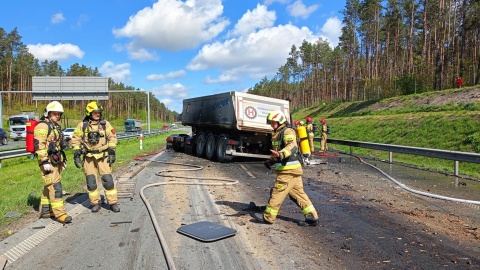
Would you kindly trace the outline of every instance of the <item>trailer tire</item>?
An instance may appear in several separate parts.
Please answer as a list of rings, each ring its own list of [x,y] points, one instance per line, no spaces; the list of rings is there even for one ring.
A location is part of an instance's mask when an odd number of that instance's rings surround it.
[[[205,149],[206,140],[205,133],[201,132],[197,135],[196,142],[196,152],[198,157],[202,157],[204,155]]]
[[[228,141],[228,136],[223,134],[221,135],[220,135],[217,141],[216,149],[217,155],[217,160],[222,163],[230,162],[233,158],[233,156],[229,155],[226,154],[227,145]]]
[[[209,133],[206,139],[205,152],[206,158],[209,160],[214,160],[215,158],[216,147],[215,136],[213,133]]]

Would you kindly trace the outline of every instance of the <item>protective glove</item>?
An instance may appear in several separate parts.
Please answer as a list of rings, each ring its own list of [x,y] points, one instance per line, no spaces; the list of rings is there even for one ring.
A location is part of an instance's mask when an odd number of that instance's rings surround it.
[[[110,165],[114,163],[116,160],[116,152],[114,148],[108,148],[108,162]]]
[[[263,164],[264,164],[265,167],[269,170],[271,170],[272,162],[272,160],[268,159],[269,160],[265,160]]]
[[[77,168],[81,168],[83,164],[82,165],[81,155],[81,151],[79,150],[75,150],[74,153],[74,163]]]
[[[52,167],[50,163],[47,162],[41,165],[45,173],[46,174],[50,174],[48,173],[52,172]]]

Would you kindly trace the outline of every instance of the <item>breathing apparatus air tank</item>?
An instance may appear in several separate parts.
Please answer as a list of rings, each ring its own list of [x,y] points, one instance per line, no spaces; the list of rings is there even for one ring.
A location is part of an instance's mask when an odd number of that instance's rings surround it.
[[[28,120],[26,123],[26,151],[31,153],[35,153],[34,136],[34,130],[35,128],[38,123],[38,121],[34,120]]]
[[[301,126],[297,127],[297,134],[300,141],[300,145],[299,145],[301,152],[304,157],[309,157],[310,155],[310,147],[309,145],[307,132],[305,126]]]

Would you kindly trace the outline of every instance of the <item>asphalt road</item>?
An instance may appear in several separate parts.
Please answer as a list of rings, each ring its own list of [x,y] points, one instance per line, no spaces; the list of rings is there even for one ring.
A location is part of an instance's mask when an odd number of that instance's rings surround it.
[[[274,175],[267,171],[260,162],[237,162],[229,164],[221,164],[178,153],[165,152],[150,163],[136,162],[128,170],[117,176],[117,180],[126,173],[136,185],[133,197],[120,199],[121,213],[112,213],[106,205],[99,213],[90,213],[85,193],[68,200],[67,210],[74,218],[73,223],[62,226],[50,220],[40,220],[0,243],[0,253],[15,257],[4,269],[168,269],[165,254],[169,254],[174,261],[170,269],[405,269],[432,269],[441,267],[451,269],[480,269],[480,239],[475,231],[480,224],[478,208],[411,195],[397,188],[375,171],[348,158],[321,158],[322,164],[306,167],[304,171],[305,190],[321,215],[321,225],[314,228],[299,227],[296,223],[303,218],[296,205],[287,198],[274,225],[256,224],[245,209],[251,200],[261,205],[266,203]],[[178,227],[208,221],[237,230],[236,235],[213,242],[200,241],[176,232]],[[144,193],[153,210],[168,248],[163,250],[146,207],[139,195],[141,187],[158,182],[169,184],[145,189]],[[239,180],[238,184],[230,186],[173,185],[179,180],[194,183],[203,182],[193,177]],[[158,173],[167,169],[171,171],[185,167],[161,162],[170,162],[203,166],[202,170],[167,173],[189,178],[160,177]]]

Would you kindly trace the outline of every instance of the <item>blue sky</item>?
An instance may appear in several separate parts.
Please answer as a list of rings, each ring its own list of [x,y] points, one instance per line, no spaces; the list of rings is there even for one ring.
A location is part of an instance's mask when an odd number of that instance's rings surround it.
[[[103,76],[112,77],[115,81],[151,92],[170,109],[181,113],[182,99],[230,91],[245,91],[265,76],[270,79],[285,62],[292,44],[299,46],[304,39],[312,42],[321,37],[329,41],[332,47],[337,45],[341,32],[342,10],[345,6],[345,0],[265,0],[261,1],[241,0],[86,0],[80,1],[74,0],[25,0],[3,2],[0,10],[1,26],[8,33],[16,27],[32,54],[41,61],[47,60],[57,60],[66,71],[74,63],[100,69]]]

